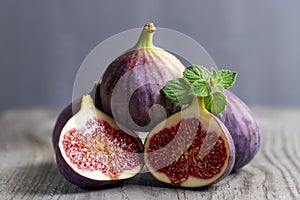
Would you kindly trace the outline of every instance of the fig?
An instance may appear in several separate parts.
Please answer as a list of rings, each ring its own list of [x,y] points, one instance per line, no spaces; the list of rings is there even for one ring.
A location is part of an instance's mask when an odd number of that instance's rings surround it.
[[[193,97],[192,103],[187,107],[169,117],[157,125],[149,134],[146,139],[144,146],[144,157],[145,165],[153,176],[160,181],[169,184],[182,187],[200,187],[210,185],[219,181],[231,172],[235,159],[235,149],[232,137],[223,123],[216,117],[207,111],[202,97]]]
[[[234,166],[234,170],[238,170],[250,162],[254,157],[258,151],[260,146],[260,133],[258,124],[252,112],[248,106],[239,98],[234,94],[228,90],[225,90],[224,93],[227,98],[227,105],[222,113],[218,117],[225,125],[229,131],[234,141],[236,152],[236,158]]]
[[[56,159],[59,171],[68,181],[83,188],[87,188],[111,185],[119,183],[123,180],[128,179],[136,175],[143,168],[143,157],[139,154],[143,152],[143,145],[140,139],[132,132],[122,127],[118,126],[112,118],[97,108],[95,107],[93,99],[90,94],[86,94],[80,99],[71,104],[62,111],[59,116],[55,125],[53,133],[53,144],[56,155]]]
[[[154,46],[152,42],[153,36],[156,30],[155,26],[151,23],[147,23],[144,27],[136,45],[114,60],[108,67],[104,73],[102,79],[102,84],[100,89],[101,103],[104,112],[111,116],[119,123],[130,129],[138,131],[149,131],[157,124],[170,115],[180,110],[180,105],[173,102],[167,99],[164,94],[160,92],[161,88],[165,85],[168,80],[174,79],[183,76],[184,66],[175,56],[160,48]]]

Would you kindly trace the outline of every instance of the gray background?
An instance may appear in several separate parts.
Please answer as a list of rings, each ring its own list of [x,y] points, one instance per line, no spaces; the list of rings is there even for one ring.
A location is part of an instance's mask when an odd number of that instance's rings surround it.
[[[300,106],[298,81],[300,62],[300,0],[254,0],[250,1],[232,0],[221,1],[213,0],[194,1],[140,0],[112,1],[64,0],[49,0],[45,1],[35,0],[18,1],[12,0],[0,0],[0,90],[1,94],[0,111],[11,108],[35,106],[61,107],[71,102],[73,84],[77,70],[85,57],[97,44],[114,34],[130,29],[140,27],[149,21],[154,21],[157,26],[173,29],[185,33],[200,43],[210,54],[220,68],[229,68],[239,73],[237,82],[232,90],[245,101],[251,105],[286,106]]]

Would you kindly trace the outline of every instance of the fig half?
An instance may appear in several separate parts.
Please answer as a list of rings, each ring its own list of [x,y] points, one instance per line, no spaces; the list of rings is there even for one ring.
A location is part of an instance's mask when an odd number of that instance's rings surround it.
[[[143,160],[141,154],[143,151],[143,145],[140,139],[132,132],[122,127],[117,126],[113,119],[95,107],[94,102],[90,94],[85,95],[73,105],[68,106],[59,116],[56,123],[53,134],[53,143],[56,154],[56,159],[60,173],[69,181],[74,184],[86,188],[114,184],[122,180],[128,179],[136,175],[143,168]],[[72,114],[72,107],[76,109],[76,114]]]
[[[195,97],[190,105],[180,112],[175,113],[159,124],[150,132],[145,142],[144,149],[144,158],[146,167],[155,178],[160,181],[168,184],[185,187],[200,187],[212,184],[220,180],[231,172],[235,159],[235,150],[233,141],[227,129],[221,121],[207,111],[204,105],[203,98],[199,97]]]

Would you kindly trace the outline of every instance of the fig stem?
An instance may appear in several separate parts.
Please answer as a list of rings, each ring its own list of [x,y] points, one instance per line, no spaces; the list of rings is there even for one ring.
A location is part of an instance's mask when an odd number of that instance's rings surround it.
[[[150,22],[146,24],[143,29],[136,45],[135,44],[135,48],[149,48],[154,46],[152,40],[153,42],[153,36],[156,30],[156,29],[153,23]]]

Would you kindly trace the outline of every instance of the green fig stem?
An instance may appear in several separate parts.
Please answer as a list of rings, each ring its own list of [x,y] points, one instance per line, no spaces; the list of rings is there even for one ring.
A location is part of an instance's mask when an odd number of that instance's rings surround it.
[[[156,29],[153,23],[149,22],[144,27],[142,32],[136,45],[135,44],[135,48],[150,48],[154,46],[152,40],[153,40],[153,36],[156,30]]]

